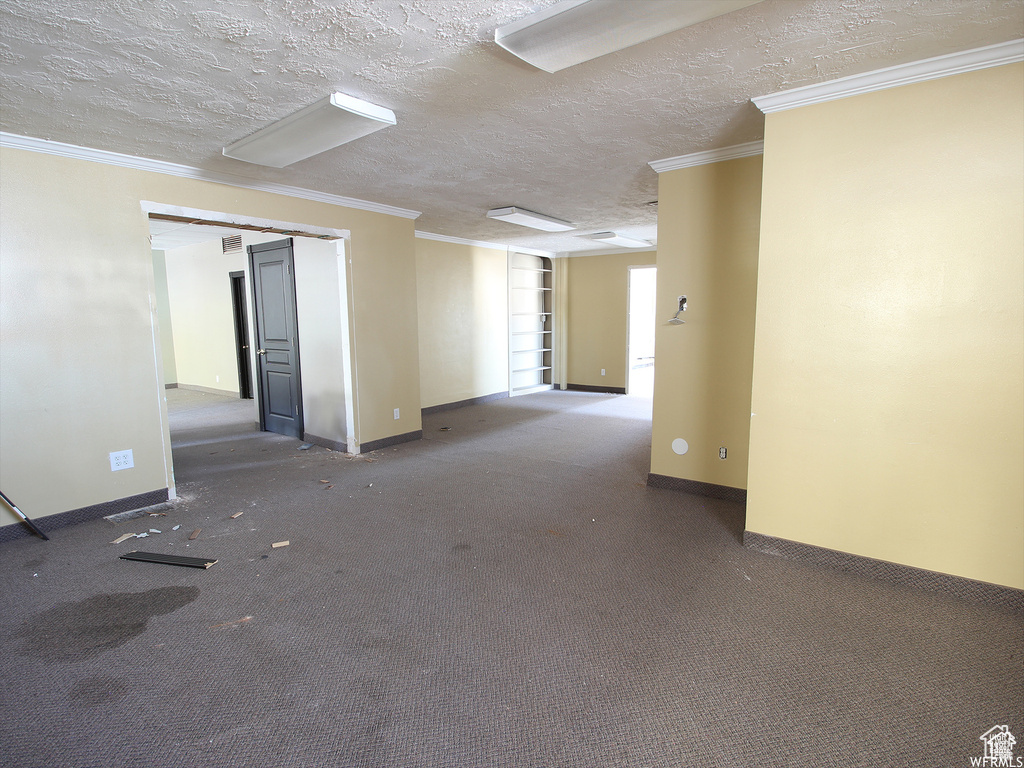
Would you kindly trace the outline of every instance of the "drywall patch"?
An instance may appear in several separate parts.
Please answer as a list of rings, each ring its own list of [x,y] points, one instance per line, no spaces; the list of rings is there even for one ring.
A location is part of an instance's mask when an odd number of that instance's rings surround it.
[[[673,440],[671,445],[673,452],[679,455],[683,455],[687,453],[689,447],[687,441],[681,438],[677,438]]]

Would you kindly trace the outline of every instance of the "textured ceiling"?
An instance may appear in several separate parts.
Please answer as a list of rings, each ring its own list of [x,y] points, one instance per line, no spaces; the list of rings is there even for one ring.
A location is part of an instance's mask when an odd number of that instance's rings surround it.
[[[1024,36],[1024,0],[770,0],[554,74],[532,68],[493,43],[494,28],[550,4],[553,0],[234,0],[4,0],[0,8],[0,125],[8,132],[167,161],[422,211],[415,228],[438,234],[557,251],[593,250],[594,243],[576,235],[608,229],[647,239],[656,238],[657,178],[648,161],[761,139],[764,118],[749,101],[751,97]],[[393,109],[399,124],[284,169],[270,169],[222,157],[220,148],[336,90]],[[579,233],[547,234],[484,218],[487,209],[514,204],[576,223]]]

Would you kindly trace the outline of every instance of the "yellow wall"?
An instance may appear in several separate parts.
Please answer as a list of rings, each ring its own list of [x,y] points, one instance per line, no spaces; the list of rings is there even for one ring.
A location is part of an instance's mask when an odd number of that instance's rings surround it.
[[[1024,587],[1024,151],[1024,65],[1014,64],[768,115],[766,124],[763,207],[754,363],[747,527],[754,532],[1018,588]]]
[[[624,389],[627,385],[627,370],[629,266],[653,265],[657,258],[655,252],[636,252],[623,254],[603,254],[567,259],[567,317],[567,376],[569,384]],[[605,369],[605,376],[601,376],[601,369]]]
[[[139,200],[351,230],[351,305],[358,401],[356,405],[357,439],[363,442],[421,429],[420,411],[413,220],[201,181],[3,147],[0,152],[0,400],[0,487],[33,518],[172,486],[162,367],[155,326],[154,273],[147,221]],[[108,452],[133,448],[135,468],[111,473]],[[16,521],[11,513],[0,509],[0,525]],[[393,421],[392,410],[400,407],[402,420]]]
[[[755,297],[757,286],[758,239],[762,158],[754,156],[661,173],[659,177],[659,226],[655,386],[653,408],[651,473],[735,488],[746,488]],[[686,323],[675,327],[666,323],[676,311],[678,295],[687,295],[689,309],[679,315]],[[671,449],[676,438],[687,441],[690,449],[680,456]],[[719,448],[727,448],[727,459],[719,459]]]
[[[506,250],[416,238],[416,269],[419,327],[420,384],[422,408],[508,391],[508,276]]]

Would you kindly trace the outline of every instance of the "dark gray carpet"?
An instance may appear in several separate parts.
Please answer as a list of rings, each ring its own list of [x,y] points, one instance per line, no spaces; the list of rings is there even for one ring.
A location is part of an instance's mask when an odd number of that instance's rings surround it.
[[[649,460],[649,403],[623,396],[548,392],[427,416],[422,440],[355,458],[253,430],[252,403],[171,390],[179,502],[167,516],[114,524],[102,520],[54,532],[50,542],[26,538],[0,544],[3,659],[0,668],[0,764],[21,767],[201,766],[424,767],[965,766],[984,749],[979,735],[1003,723],[1024,741],[1024,622],[1020,614],[743,550],[741,505],[644,486]],[[119,560],[131,548],[220,559],[206,571]],[[152,527],[163,533],[113,546],[115,536]]]

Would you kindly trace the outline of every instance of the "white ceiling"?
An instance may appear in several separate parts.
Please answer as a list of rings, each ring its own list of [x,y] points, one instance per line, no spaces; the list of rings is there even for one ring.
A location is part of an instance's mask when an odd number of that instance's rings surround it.
[[[171,162],[421,211],[417,231],[561,252],[595,249],[581,234],[610,229],[640,239],[656,238],[657,177],[647,162],[761,139],[764,119],[749,98],[907,62],[1024,37],[1024,0],[770,0],[551,75],[527,65],[493,43],[494,28],[551,4],[553,0],[232,0],[5,0],[0,7],[0,126],[3,131]],[[266,168],[222,157],[221,148],[333,91],[341,91],[394,110],[399,124],[284,169]],[[515,205],[574,222],[578,232],[544,233],[485,218],[487,209]]]

